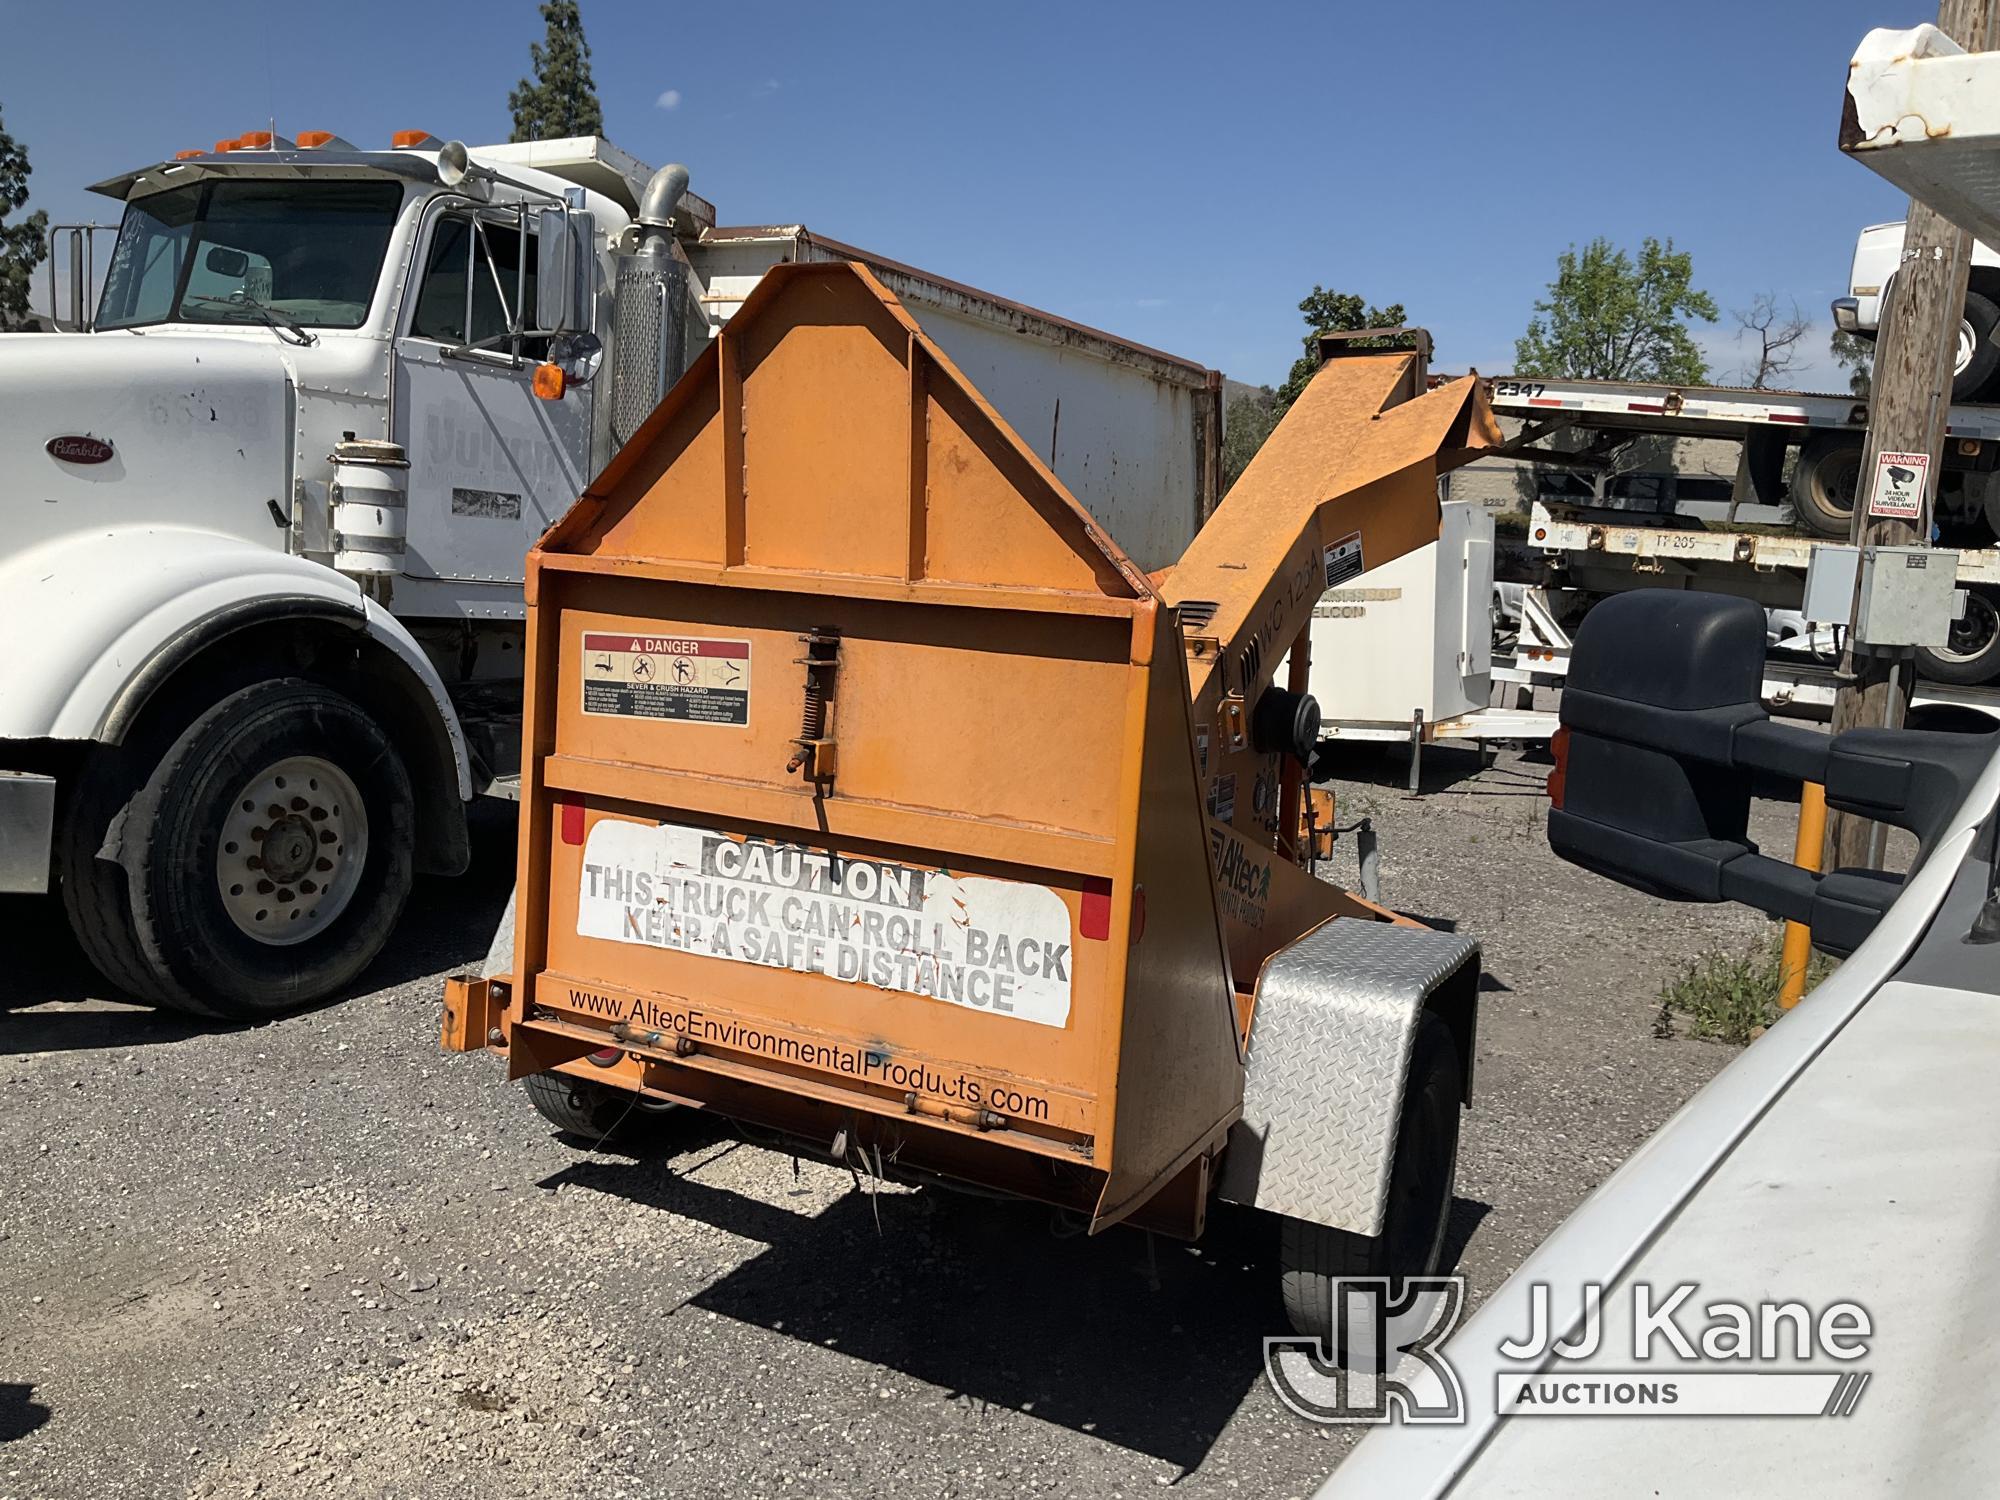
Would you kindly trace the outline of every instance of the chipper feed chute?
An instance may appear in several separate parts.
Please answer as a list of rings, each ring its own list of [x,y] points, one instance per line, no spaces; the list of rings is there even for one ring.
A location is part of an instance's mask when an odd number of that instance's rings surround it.
[[[1134,566],[865,269],[850,265],[791,265],[772,270],[639,433],[528,560],[529,637],[518,914],[511,978],[452,982],[446,1044],[503,1052],[515,1077],[546,1073],[711,1109],[858,1168],[1002,1189],[1085,1213],[1096,1227],[1126,1219],[1197,1233],[1223,1146],[1243,1113],[1254,990],[1265,958],[1331,917],[1388,918],[1296,866],[1298,772],[1250,726],[1271,669],[1305,623],[1348,530],[1363,530],[1373,563],[1436,536],[1439,455],[1468,446],[1465,391],[1422,396],[1413,355],[1380,355],[1322,375],[1300,407],[1333,403],[1350,428],[1326,451],[1279,434],[1162,588]],[[1287,466],[1310,491],[1279,512]]]

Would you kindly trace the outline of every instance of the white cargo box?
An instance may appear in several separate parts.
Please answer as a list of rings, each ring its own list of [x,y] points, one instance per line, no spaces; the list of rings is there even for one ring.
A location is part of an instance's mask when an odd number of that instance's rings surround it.
[[[1310,689],[1321,705],[1324,734],[1333,738],[1409,738],[1417,714],[1428,727],[1486,709],[1491,695],[1491,607],[1494,566],[1493,516],[1477,503],[1455,502],[1442,506],[1440,540],[1328,590],[1315,608],[1311,629]]]
[[[921,326],[1124,550],[1148,572],[1178,561],[1219,496],[1221,377],[1204,367],[788,225],[709,229],[685,248],[704,289],[702,301],[713,327],[725,323],[772,265],[793,261],[860,261],[902,302]]]

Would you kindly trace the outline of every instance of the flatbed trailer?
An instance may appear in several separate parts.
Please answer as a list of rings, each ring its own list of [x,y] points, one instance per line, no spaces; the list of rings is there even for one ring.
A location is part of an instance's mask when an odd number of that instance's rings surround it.
[[[1699,588],[1749,597],[1769,607],[1795,609],[1801,601],[1806,568],[1819,539],[1789,534],[1658,526],[1606,520],[1586,510],[1537,502],[1531,508],[1528,536],[1532,547],[1546,554],[1564,584],[1604,594],[1635,587]],[[1959,584],[2000,586],[2000,548],[1956,548]]]
[[[1740,458],[1729,502],[1696,510],[1642,497],[1599,495],[1588,506],[1614,520],[1619,512],[1661,518],[1719,510],[1715,519],[1752,524],[1797,525],[1820,537],[1846,537],[1869,415],[1868,401],[1851,394],[1564,379],[1506,375],[1486,382],[1494,414],[1522,424],[1497,454],[1590,472],[1606,471],[1611,449],[1636,437],[1715,439],[1740,443]],[[1940,519],[1970,532],[1984,523],[1989,533],[2000,533],[1990,506],[1993,486],[1956,476],[1982,476],[2000,465],[2000,405],[1956,404],[1949,413]],[[1547,439],[1565,432],[1587,433],[1588,441],[1575,452],[1547,447]],[[1787,452],[1795,447],[1799,454],[1787,473]]]
[[[1801,605],[1807,566],[1821,540],[1785,533],[1637,524],[1538,501],[1531,507],[1528,539],[1531,547],[1546,554],[1549,566],[1543,587],[1603,596],[1641,588],[1698,589],[1746,597],[1768,608],[1795,610]],[[1933,681],[1971,688],[2000,679],[2000,547],[1942,549],[1955,553],[1958,585],[1966,597],[1948,647],[1918,652],[1919,672]]]

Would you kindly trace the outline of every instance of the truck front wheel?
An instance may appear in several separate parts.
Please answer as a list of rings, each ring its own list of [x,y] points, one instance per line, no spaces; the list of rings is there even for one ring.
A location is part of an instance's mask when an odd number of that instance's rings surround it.
[[[1435,1273],[1442,1258],[1453,1193],[1465,1073],[1449,1026],[1433,1011],[1419,1015],[1401,1110],[1381,1235],[1366,1237],[1287,1217],[1280,1221],[1280,1264],[1284,1310],[1295,1331],[1334,1352],[1333,1312],[1334,1282],[1349,1277],[1387,1277],[1393,1280]]]
[[[159,999],[178,1008],[227,1019],[252,1020],[280,1014],[326,998],[353,980],[378,954],[401,913],[411,886],[415,799],[404,761],[377,722],[356,702],[316,681],[290,678],[263,681],[229,695],[195,719],[167,749],[133,799],[123,828],[121,861],[129,883],[133,932]]]

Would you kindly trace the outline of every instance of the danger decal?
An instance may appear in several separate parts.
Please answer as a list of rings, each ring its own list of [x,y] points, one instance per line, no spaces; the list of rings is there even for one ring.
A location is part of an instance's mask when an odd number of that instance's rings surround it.
[[[734,725],[747,725],[751,690],[751,645],[748,640],[604,633],[583,634],[583,713],[593,715]]]
[[[673,824],[642,824],[605,819],[594,823],[587,837],[580,880],[577,929],[580,935],[825,976],[1054,1027],[1066,1025],[1070,1003],[1071,920],[1061,895],[1047,887],[841,856],[823,850]]]
[[[1324,588],[1332,589],[1365,571],[1362,534],[1356,530],[1323,547]]]

